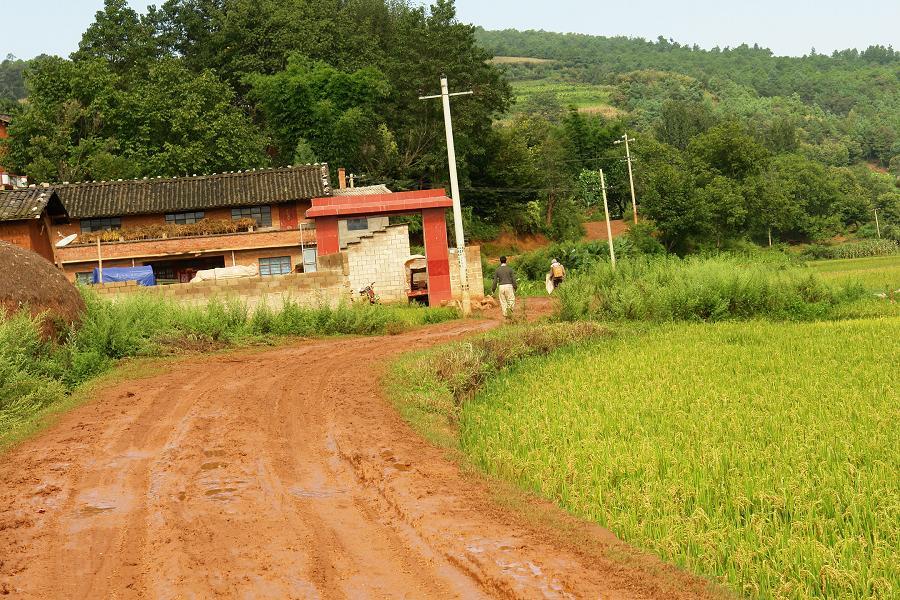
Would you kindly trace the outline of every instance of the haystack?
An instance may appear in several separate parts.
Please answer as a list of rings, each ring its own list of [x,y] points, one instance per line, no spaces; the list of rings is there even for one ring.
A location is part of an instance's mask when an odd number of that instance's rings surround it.
[[[70,324],[80,321],[85,311],[85,304],[80,294],[74,285],[68,281],[61,271],[43,257],[29,250],[4,242],[0,241],[0,309],[8,313],[27,308],[32,315],[48,314],[44,324],[44,334],[49,336],[56,335],[60,324]]]

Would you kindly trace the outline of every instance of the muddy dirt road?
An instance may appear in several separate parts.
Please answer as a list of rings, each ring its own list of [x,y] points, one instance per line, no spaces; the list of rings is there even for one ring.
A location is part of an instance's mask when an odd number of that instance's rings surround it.
[[[583,526],[590,543],[562,541],[517,512],[497,507],[485,482],[461,472],[444,454],[421,441],[402,421],[380,394],[378,380],[385,357],[487,328],[489,321],[446,324],[399,336],[310,342],[269,351],[187,359],[162,375],[109,387],[37,438],[0,457],[0,596],[31,598],[555,598],[691,598],[711,596],[704,584],[650,558],[636,556],[600,529]]]

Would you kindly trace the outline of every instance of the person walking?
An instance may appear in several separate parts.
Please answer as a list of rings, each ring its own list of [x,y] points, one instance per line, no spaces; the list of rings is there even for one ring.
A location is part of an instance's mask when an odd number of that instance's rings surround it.
[[[515,306],[515,293],[517,290],[517,281],[514,272],[508,265],[506,256],[500,256],[500,265],[495,272],[493,280],[492,293],[499,291],[499,300],[504,318],[511,316]]]
[[[566,271],[563,265],[555,258],[551,261],[550,276],[554,289],[558,288],[559,286],[564,280],[566,276]]]

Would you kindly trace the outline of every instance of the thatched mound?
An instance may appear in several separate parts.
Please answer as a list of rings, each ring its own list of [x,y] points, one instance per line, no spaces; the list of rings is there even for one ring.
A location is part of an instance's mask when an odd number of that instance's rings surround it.
[[[26,307],[34,315],[48,313],[44,323],[44,334],[55,335],[59,323],[71,324],[79,321],[85,310],[84,301],[75,286],[67,280],[61,271],[43,257],[29,250],[4,242],[0,241],[0,309],[9,312],[14,312]]]

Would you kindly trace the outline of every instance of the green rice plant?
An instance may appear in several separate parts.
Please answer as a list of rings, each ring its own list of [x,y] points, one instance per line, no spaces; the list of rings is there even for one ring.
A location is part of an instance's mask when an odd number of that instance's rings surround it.
[[[607,329],[595,323],[554,323],[550,324],[506,327],[463,341],[404,356],[393,364],[386,382],[389,393],[401,413],[416,426],[423,435],[442,445],[451,445],[445,428],[454,423],[463,405],[491,376],[508,368],[527,357],[547,355],[559,348],[580,343],[586,340],[609,334]]]
[[[766,599],[843,598],[897,598],[900,593],[900,484],[900,394],[900,345],[900,317],[835,322],[775,323],[764,321],[706,324],[676,323],[653,327],[635,326],[617,335],[538,358],[529,358],[490,379],[473,400],[463,403],[459,417],[460,448],[477,467],[547,497],[575,514],[608,527],[626,541],[698,573],[713,576],[746,597]]]
[[[863,286],[871,292],[889,295],[893,292],[900,289],[900,255],[851,259],[825,260],[812,261],[808,263],[809,269],[814,272],[825,281],[837,284],[851,282]]]
[[[599,262],[588,272],[569,279],[559,291],[561,301],[560,317],[565,320],[594,319],[604,320],[691,321],[714,321],[763,317],[784,320],[809,320],[827,317],[836,306],[862,298],[867,292],[861,285],[848,283],[840,287],[828,285],[807,269],[779,260],[761,261],[751,258],[724,255],[712,257],[637,257],[620,261],[614,270],[609,263]]]

